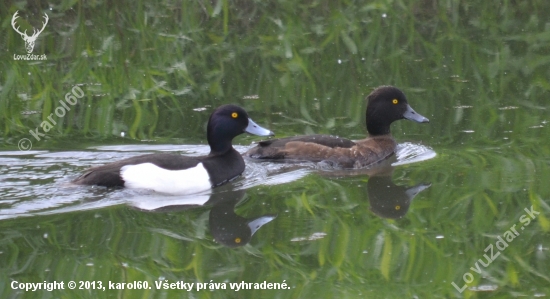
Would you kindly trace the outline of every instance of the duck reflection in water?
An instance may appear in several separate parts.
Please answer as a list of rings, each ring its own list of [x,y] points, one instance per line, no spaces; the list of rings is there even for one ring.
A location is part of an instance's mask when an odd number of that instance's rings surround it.
[[[368,176],[367,189],[367,193],[371,211],[378,216],[382,218],[397,219],[404,217],[408,211],[411,202],[417,194],[430,187],[431,183],[421,183],[411,187],[399,185],[395,184],[392,179],[392,175],[395,168],[393,164],[397,161],[395,157],[392,157],[369,168],[349,170],[340,170],[323,173],[326,177],[364,176]]]
[[[268,214],[257,217],[247,218],[240,216],[235,213],[235,206],[242,201],[245,194],[245,190],[229,191],[212,193],[206,202],[201,204],[196,201],[190,202],[188,197],[166,201],[163,206],[159,206],[157,201],[155,206],[149,206],[141,199],[133,205],[138,209],[159,212],[172,212],[176,211],[187,210],[204,206],[212,206],[209,215],[209,224],[210,232],[216,242],[225,246],[233,248],[243,246],[249,243],[253,235],[264,225],[274,220],[277,216],[276,214]]]
[[[230,247],[238,247],[249,243],[253,234],[255,233],[264,225],[275,219],[277,215],[273,214],[270,214],[248,219],[237,215],[234,211],[236,206],[244,196],[244,191],[241,190],[242,194],[239,198],[237,196],[222,198],[215,203],[210,211],[209,220],[210,231],[216,241],[221,244]]]
[[[370,176],[367,185],[367,192],[371,211],[378,216],[383,218],[398,219],[403,217],[408,211],[411,202],[416,195],[432,185],[422,183],[412,187],[398,186],[392,180],[391,176],[381,175]]]

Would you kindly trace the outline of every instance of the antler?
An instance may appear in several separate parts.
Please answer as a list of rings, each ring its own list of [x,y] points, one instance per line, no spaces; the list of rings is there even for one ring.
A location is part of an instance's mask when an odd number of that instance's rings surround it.
[[[19,19],[18,12],[17,10],[16,12],[12,18],[11,23],[14,30],[21,35],[26,35],[26,29],[24,33],[23,34],[20,30],[19,32],[19,27],[18,25],[16,29],[16,25],[15,22],[18,17]]]
[[[26,33],[27,29],[23,32],[19,31],[19,30],[20,27],[18,25],[16,29],[16,24],[15,22],[18,17],[19,19],[18,12],[17,10],[16,12],[12,18],[11,23],[15,31],[21,35],[25,35],[25,36],[29,37]],[[45,22],[43,22],[43,27],[37,32],[36,33],[36,29],[33,28],[33,35],[30,37],[34,37],[39,35],[45,28],[48,22],[49,18],[47,14],[46,13],[43,17],[45,18]]]
[[[34,28],[33,31],[33,36],[36,36],[40,34],[45,28],[48,22],[49,18],[47,14],[44,15],[45,21],[44,23],[43,21],[43,27],[36,33],[34,33]]]

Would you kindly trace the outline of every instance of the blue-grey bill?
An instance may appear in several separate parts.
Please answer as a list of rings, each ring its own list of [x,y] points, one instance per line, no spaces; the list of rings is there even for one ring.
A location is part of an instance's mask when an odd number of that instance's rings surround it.
[[[256,135],[261,136],[274,136],[275,134],[271,131],[264,128],[255,123],[252,119],[249,118],[249,123],[247,127],[245,128],[245,132]]]
[[[248,223],[248,225],[251,231],[251,235],[252,235],[261,227],[276,218],[276,215],[266,215],[268,216],[263,216],[253,220]]]
[[[417,185],[406,190],[405,192],[410,200],[412,200],[417,194],[430,187],[432,185],[430,184],[422,184],[424,183]]]
[[[421,123],[427,123],[430,121],[427,118],[419,114],[413,110],[410,106],[411,105],[407,105],[407,109],[403,115],[406,119]]]

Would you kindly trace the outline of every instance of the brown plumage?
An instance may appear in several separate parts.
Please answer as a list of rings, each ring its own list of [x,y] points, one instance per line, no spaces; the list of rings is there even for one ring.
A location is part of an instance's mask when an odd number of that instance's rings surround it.
[[[296,162],[305,161],[318,162],[325,161],[333,163],[345,168],[361,168],[388,158],[394,153],[397,144],[390,132],[390,126],[393,121],[405,118],[411,120],[422,123],[429,122],[429,120],[416,112],[409,106],[406,98],[402,91],[392,86],[382,86],[377,88],[367,97],[366,124],[369,135],[366,139],[355,141],[333,136],[322,135],[299,136],[263,141],[244,154],[250,158],[266,160],[275,160],[283,162]]]

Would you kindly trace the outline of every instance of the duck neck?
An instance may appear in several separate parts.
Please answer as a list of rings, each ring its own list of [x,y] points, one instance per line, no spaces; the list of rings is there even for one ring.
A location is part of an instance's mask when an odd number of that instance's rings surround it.
[[[224,134],[223,130],[214,130],[213,126],[209,125],[207,129],[207,140],[211,150],[209,155],[219,155],[224,154],[233,149],[232,144],[232,138]]]
[[[387,123],[378,121],[370,120],[369,119],[368,114],[366,124],[367,130],[370,136],[375,136],[386,135],[390,134],[390,124],[392,123]]]
[[[222,137],[218,138],[214,137],[209,137],[208,140],[209,145],[211,150],[209,155],[219,155],[224,154],[233,149],[231,141],[231,139],[226,138]]]

